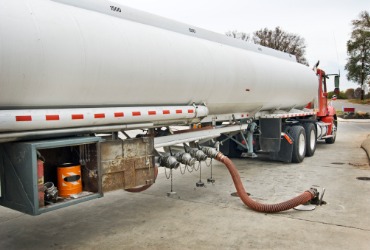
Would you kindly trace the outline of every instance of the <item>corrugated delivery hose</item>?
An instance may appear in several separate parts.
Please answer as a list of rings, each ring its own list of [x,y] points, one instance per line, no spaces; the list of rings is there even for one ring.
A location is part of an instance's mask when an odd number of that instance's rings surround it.
[[[284,202],[276,204],[262,204],[255,201],[250,198],[245,190],[236,167],[230,159],[219,152],[215,158],[217,160],[223,163],[228,169],[231,175],[238,194],[240,198],[245,205],[246,205],[251,209],[258,212],[271,213],[279,212],[291,209],[299,205],[304,204],[311,200],[315,197],[316,193],[314,189],[309,190],[294,198]]]
[[[146,190],[151,187],[154,183],[153,183],[139,187],[132,188],[126,189],[124,190],[126,191],[134,193],[141,192]],[[156,180],[158,173],[158,167],[154,167],[154,181]]]

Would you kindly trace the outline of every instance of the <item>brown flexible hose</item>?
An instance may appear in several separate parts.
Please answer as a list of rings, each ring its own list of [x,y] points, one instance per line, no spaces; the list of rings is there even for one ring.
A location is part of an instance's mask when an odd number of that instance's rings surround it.
[[[125,191],[135,193],[144,191],[151,187],[154,183],[151,184],[145,185],[144,185],[140,187],[131,188],[127,189],[124,189]],[[155,167],[154,170],[154,181],[156,180],[158,173],[158,167]]]
[[[262,204],[255,201],[250,198],[245,190],[241,180],[238,172],[235,166],[232,161],[221,153],[218,153],[215,159],[223,163],[228,169],[231,175],[238,194],[243,203],[253,210],[258,212],[271,213],[279,212],[291,209],[301,204],[307,203],[309,201],[314,198],[314,191],[306,191],[300,195],[294,198],[284,202],[276,204]]]

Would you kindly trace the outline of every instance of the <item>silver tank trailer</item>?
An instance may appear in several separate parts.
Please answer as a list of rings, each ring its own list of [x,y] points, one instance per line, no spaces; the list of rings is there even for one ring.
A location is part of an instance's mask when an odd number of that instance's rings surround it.
[[[317,79],[314,72],[307,67],[296,62],[292,56],[263,47],[251,44],[198,28],[125,7],[109,1],[94,1],[0,0],[0,110],[10,109],[99,107],[112,106],[140,106],[206,104],[211,114],[222,114],[238,112],[254,112],[260,110],[285,109],[303,107],[317,96]]]

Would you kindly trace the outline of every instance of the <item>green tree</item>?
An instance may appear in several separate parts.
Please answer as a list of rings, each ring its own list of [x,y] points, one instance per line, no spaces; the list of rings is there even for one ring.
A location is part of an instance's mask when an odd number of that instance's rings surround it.
[[[352,24],[353,28],[351,35],[351,39],[347,43],[347,53],[349,57],[345,68],[348,72],[347,75],[347,79],[356,82],[361,85],[361,89],[368,75],[370,75],[370,19],[369,12],[364,11],[359,14],[359,19],[352,20]],[[363,100],[365,92],[361,91],[361,99]]]
[[[328,97],[326,98],[331,99],[334,95],[338,98],[336,99],[347,99],[347,97],[345,93],[346,92],[340,91],[339,94],[334,93],[334,91],[329,91],[328,93]]]

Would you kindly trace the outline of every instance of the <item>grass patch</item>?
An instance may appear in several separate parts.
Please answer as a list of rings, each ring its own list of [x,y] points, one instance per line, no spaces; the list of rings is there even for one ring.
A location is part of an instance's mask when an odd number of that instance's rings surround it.
[[[342,110],[336,110],[336,113],[338,117],[343,117],[344,113]]]
[[[342,118],[345,119],[370,119],[370,114],[366,112],[360,112],[350,113],[344,112],[340,110],[336,110],[336,112],[337,116]]]
[[[370,99],[361,100],[359,99],[349,99],[347,100],[351,103],[360,104],[370,104]]]

